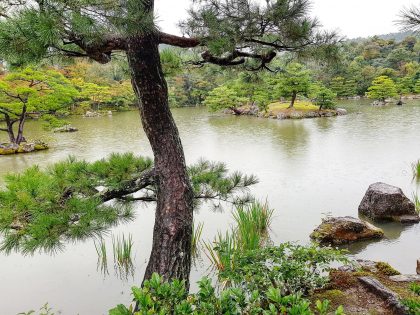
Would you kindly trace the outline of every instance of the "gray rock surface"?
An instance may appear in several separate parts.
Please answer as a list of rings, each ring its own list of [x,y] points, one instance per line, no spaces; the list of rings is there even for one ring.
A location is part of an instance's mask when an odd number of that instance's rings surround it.
[[[387,302],[388,306],[394,310],[394,314],[403,315],[408,315],[410,314],[406,308],[400,302],[400,298],[397,294],[386,287],[380,282],[378,280],[371,277],[358,277],[359,281],[370,291],[382,299]]]
[[[415,209],[415,206],[411,200],[406,197],[400,188],[379,182],[370,185],[358,208],[359,213],[373,220],[382,221],[386,220],[391,221],[396,221],[404,223],[412,223],[419,222],[420,218]]]
[[[390,280],[397,282],[419,282],[420,280],[420,275],[415,274],[417,275],[412,274],[414,275],[400,275],[390,276]]]

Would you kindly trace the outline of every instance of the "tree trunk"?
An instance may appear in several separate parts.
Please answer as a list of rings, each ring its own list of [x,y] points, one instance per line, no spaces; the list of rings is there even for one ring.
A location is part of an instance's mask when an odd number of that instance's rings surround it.
[[[296,100],[297,96],[297,93],[295,92],[293,92],[291,102],[289,107],[287,108],[294,108],[294,104]]]
[[[5,114],[5,117],[6,127],[9,138],[10,143],[15,144],[16,144],[16,139],[14,134],[13,127],[14,121],[11,120],[9,115]]]
[[[157,201],[153,239],[153,245],[151,254],[145,274],[144,279],[149,279],[154,272],[158,273],[166,279],[176,279],[185,280],[188,289],[191,264],[191,245],[193,214],[193,191],[187,173],[184,154],[178,131],[169,108],[167,85],[162,71],[158,46],[158,41],[155,34],[151,33],[143,35],[139,38],[131,38],[128,43],[127,54],[131,72],[133,88],[140,101],[139,106],[142,124],[151,145],[154,155],[157,189]]]
[[[18,128],[18,131],[16,139],[16,143],[19,144],[25,140],[23,136],[23,130],[26,118],[26,114],[27,108],[26,104],[24,104],[21,115],[20,116]]]

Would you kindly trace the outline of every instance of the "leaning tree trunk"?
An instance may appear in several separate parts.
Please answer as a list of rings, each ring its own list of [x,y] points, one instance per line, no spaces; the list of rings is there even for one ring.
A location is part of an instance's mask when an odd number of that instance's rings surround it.
[[[294,108],[294,105],[297,97],[297,93],[295,92],[293,92],[291,102],[289,107],[287,108]]]
[[[154,155],[157,190],[157,201],[152,250],[144,278],[149,279],[154,272],[158,273],[166,279],[178,279],[185,280],[188,288],[191,263],[191,244],[193,213],[193,191],[187,173],[184,154],[178,131],[169,108],[167,85],[162,71],[158,46],[158,41],[154,34],[148,34],[138,38],[129,39],[127,54],[132,76],[132,84],[135,92],[140,100],[139,105],[142,124],[151,145]]]
[[[26,104],[24,104],[21,115],[20,115],[18,127],[18,131],[16,139],[16,143],[19,144],[25,140],[23,136],[24,125],[26,120],[26,116],[27,108]]]
[[[5,117],[6,127],[9,138],[10,143],[15,144],[16,144],[16,140],[13,129],[13,125],[14,121],[12,120],[11,120],[10,116],[6,114]]]

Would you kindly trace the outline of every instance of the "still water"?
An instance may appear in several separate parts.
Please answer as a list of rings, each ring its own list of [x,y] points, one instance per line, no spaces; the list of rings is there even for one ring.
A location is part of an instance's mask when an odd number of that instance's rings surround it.
[[[261,200],[267,200],[276,213],[271,228],[271,237],[274,243],[289,241],[309,242],[308,236],[325,215],[344,216],[357,216],[357,208],[369,184],[380,181],[401,187],[409,198],[417,188],[412,179],[411,164],[420,158],[420,102],[411,102],[403,107],[372,108],[363,102],[346,102],[339,105],[349,110],[349,116],[293,121],[284,121],[210,114],[204,109],[187,108],[173,110],[181,134],[188,164],[202,158],[225,162],[229,169],[257,175],[261,182],[251,190]],[[67,315],[86,315],[107,314],[108,309],[119,303],[129,304],[130,300],[130,287],[141,282],[150,251],[154,216],[153,205],[137,204],[135,221],[115,227],[106,237],[108,252],[112,251],[111,236],[133,234],[135,275],[122,280],[110,259],[108,268],[109,274],[103,274],[97,264],[97,254],[92,240],[67,245],[64,250],[53,256],[41,253],[30,256],[0,254],[0,315],[12,315],[40,307],[46,302],[57,311]],[[28,122],[27,137],[41,138],[51,144],[50,150],[33,154],[0,157],[0,176],[12,171],[21,171],[35,164],[44,167],[50,163],[66,158],[69,154],[91,161],[105,157],[110,153],[130,151],[143,155],[151,155],[151,150],[143,132],[136,112],[128,112],[97,118],[72,118],[71,123],[81,131],[69,134],[53,134],[43,131],[40,122]],[[359,243],[349,248],[356,257],[387,261],[404,273],[415,273],[415,260],[420,258],[420,225],[404,226],[397,224],[380,225],[385,231],[386,239],[378,242]],[[217,231],[225,231],[232,223],[230,209],[220,212],[215,212],[203,205],[196,213],[196,222],[204,222],[203,240],[212,240]],[[191,276],[193,282],[208,271],[207,258],[203,255],[196,263]]]

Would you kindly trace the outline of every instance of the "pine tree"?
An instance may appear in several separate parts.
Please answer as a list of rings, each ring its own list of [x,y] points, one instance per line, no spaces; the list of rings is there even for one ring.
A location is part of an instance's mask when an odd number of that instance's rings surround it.
[[[187,287],[191,265],[191,240],[193,216],[193,192],[186,168],[184,154],[179,134],[168,105],[168,90],[163,71],[158,46],[163,44],[185,48],[196,48],[200,55],[197,64],[213,63],[222,66],[242,66],[249,70],[266,69],[279,52],[286,51],[294,52],[320,45],[328,45],[335,40],[335,35],[319,31],[319,22],[308,15],[310,6],[310,0],[268,0],[263,4],[246,0],[205,0],[195,1],[189,18],[180,24],[184,37],[163,33],[155,26],[154,0],[132,0],[110,1],[84,0],[36,0],[32,1],[16,1],[15,5],[5,5],[0,24],[0,55],[14,65],[35,61],[47,57],[59,55],[74,57],[88,57],[102,64],[108,63],[116,51],[124,52],[128,59],[133,88],[139,100],[138,104],[141,115],[142,125],[151,145],[154,155],[154,169],[150,174],[157,182],[157,201],[152,253],[145,274],[145,279],[150,278],[155,271],[167,279],[176,278],[186,280]]]

